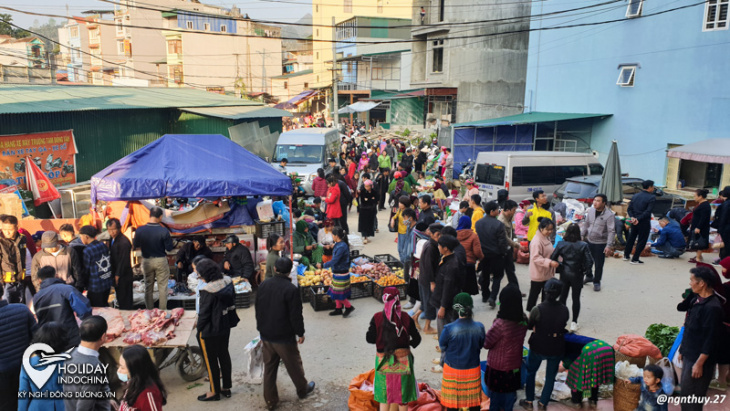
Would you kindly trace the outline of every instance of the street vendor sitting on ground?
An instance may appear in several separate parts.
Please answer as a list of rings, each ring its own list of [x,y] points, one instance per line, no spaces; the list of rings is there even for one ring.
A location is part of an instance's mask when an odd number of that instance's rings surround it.
[[[659,238],[650,246],[652,253],[658,254],[659,258],[669,258],[667,259],[677,258],[684,253],[686,245],[685,239],[680,226],[679,223],[666,216],[662,216],[659,221],[659,225],[662,227]]]
[[[309,232],[308,222],[301,220],[296,223],[296,230],[293,237],[293,252],[302,255],[301,264],[308,266],[322,262],[323,248],[317,244],[317,243]]]
[[[199,255],[202,255],[212,260],[213,256],[211,249],[207,246],[203,236],[194,236],[190,242],[185,243],[178,252],[176,260],[177,272],[177,280],[185,283],[185,277],[193,271],[192,264],[193,259]]]
[[[223,242],[227,250],[224,255],[222,263],[223,273],[231,277],[243,277],[244,280],[250,282],[254,274],[254,263],[249,249],[240,243],[238,237],[234,235],[229,235]]]

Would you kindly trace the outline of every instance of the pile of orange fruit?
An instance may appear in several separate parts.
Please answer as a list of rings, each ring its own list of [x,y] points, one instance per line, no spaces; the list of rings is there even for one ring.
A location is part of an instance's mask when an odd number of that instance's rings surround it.
[[[352,276],[351,274],[350,282],[353,283],[359,283],[371,281],[369,277],[362,275],[364,276]]]
[[[405,280],[396,276],[397,275],[386,275],[388,276],[381,277],[377,282],[377,284],[383,287],[393,286],[405,284]]]

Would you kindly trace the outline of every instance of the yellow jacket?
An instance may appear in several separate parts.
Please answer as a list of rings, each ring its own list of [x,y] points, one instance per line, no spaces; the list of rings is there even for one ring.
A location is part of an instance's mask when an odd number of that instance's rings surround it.
[[[475,225],[477,221],[484,217],[485,213],[483,207],[479,207],[475,209],[474,208],[473,213],[471,218],[472,224],[472,230],[475,231]]]

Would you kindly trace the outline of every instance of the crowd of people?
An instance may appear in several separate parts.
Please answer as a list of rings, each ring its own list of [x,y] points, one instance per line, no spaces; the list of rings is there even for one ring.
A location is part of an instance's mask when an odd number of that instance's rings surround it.
[[[565,224],[557,239],[558,218],[543,191],[533,191],[531,201],[514,202],[505,191],[494,201],[483,202],[475,183],[469,179],[462,193],[449,189],[454,163],[449,149],[423,144],[414,148],[396,141],[356,142],[343,139],[341,157],[331,159],[312,181],[312,206],[293,212],[295,231],[290,245],[303,264],[332,270],[333,276],[328,292],[336,304],[329,316],[347,318],[356,309],[351,302],[348,212],[355,207],[359,231],[365,244],[382,228],[393,233],[409,290],[409,302],[401,307],[399,290],[390,286],[383,291],[383,310],[373,315],[365,339],[376,347],[374,396],[382,411],[395,404],[401,411],[418,398],[413,351],[428,334],[438,339],[431,371],[442,374],[441,403],[447,410],[481,409],[482,374],[494,410],[512,410],[516,403],[528,410],[547,408],[557,372],[566,369],[575,404],[587,397],[592,406],[597,402],[599,386],[613,383],[613,350],[608,342],[578,335],[583,285],[590,284],[595,292],[601,291],[605,258],[614,255],[614,240],[621,230],[604,194],[597,194],[581,222]],[[120,309],[133,309],[131,252],[141,250],[146,308],[153,309],[155,284],[159,293],[158,308],[166,310],[170,269],[166,254],[174,248],[170,233],[161,223],[163,210],[154,206],[148,224],[137,228],[133,241],[128,240],[118,219],[108,219],[104,237],[94,225],[82,225],[77,236],[72,225],[41,234],[41,250],[13,216],[1,216],[0,263],[4,272],[0,305],[0,337],[5,349],[0,355],[0,374],[7,383],[0,390],[0,408],[47,409],[47,403],[17,398],[18,389],[37,390],[21,367],[22,352],[33,342],[48,343],[57,353],[71,349],[69,362],[99,365],[99,349],[105,340],[106,320],[92,313],[92,307],[107,307],[113,286]],[[294,263],[280,254],[288,246],[284,237],[272,233],[267,239],[266,269],[258,280],[252,255],[234,234],[223,240],[226,250],[222,263],[215,263],[203,237],[194,237],[179,249],[175,262],[178,282],[196,281],[197,340],[202,350],[210,386],[197,400],[214,401],[232,397],[231,329],[238,326],[232,277],[257,285],[255,316],[263,347],[263,395],[269,410],[278,407],[277,373],[282,362],[301,399],[312,393],[316,384],[306,378],[298,345],[306,340],[300,293],[289,277]],[[690,272],[690,286],[676,310],[687,313],[680,352],[682,395],[706,395],[717,366],[719,387],[727,386],[730,361],[723,348],[730,344],[730,282],[723,284],[714,266],[703,262],[703,251],[710,247],[710,226],[730,239],[730,186],[720,192],[721,202],[712,216],[706,189],[695,192],[696,207],[678,221],[672,213],[660,219],[655,241],[650,243],[654,183],[648,180],[628,205],[628,235],[623,260],[642,265],[641,253],[648,248],[665,258],[674,258],[689,250],[696,252]],[[134,344],[122,351],[117,376],[125,385],[119,409],[162,409],[168,394],[145,348]],[[657,407],[662,371],[647,366],[642,379],[642,406]],[[109,400],[66,400],[54,401],[56,409],[109,409]],[[497,310],[495,321],[489,327],[473,319],[474,297],[481,295],[482,304]],[[530,290],[520,290],[515,262],[528,264]],[[730,279],[730,260],[724,243],[719,241],[721,274]],[[535,398],[535,379],[542,362],[546,362],[546,378],[540,398]],[[110,391],[104,386],[44,387],[71,391]],[[378,227],[378,213],[389,212],[386,227]],[[480,364],[481,349],[488,349],[486,370]],[[526,398],[517,403],[516,392],[524,386]],[[522,347],[529,330],[529,352],[526,357]]]

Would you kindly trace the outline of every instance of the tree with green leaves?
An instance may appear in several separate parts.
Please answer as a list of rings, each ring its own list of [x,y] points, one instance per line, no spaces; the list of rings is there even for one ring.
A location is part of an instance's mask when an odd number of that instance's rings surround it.
[[[15,38],[20,38],[29,37],[30,33],[22,29],[17,28],[11,24],[12,22],[12,15],[8,14],[0,14],[0,35],[9,35]]]

